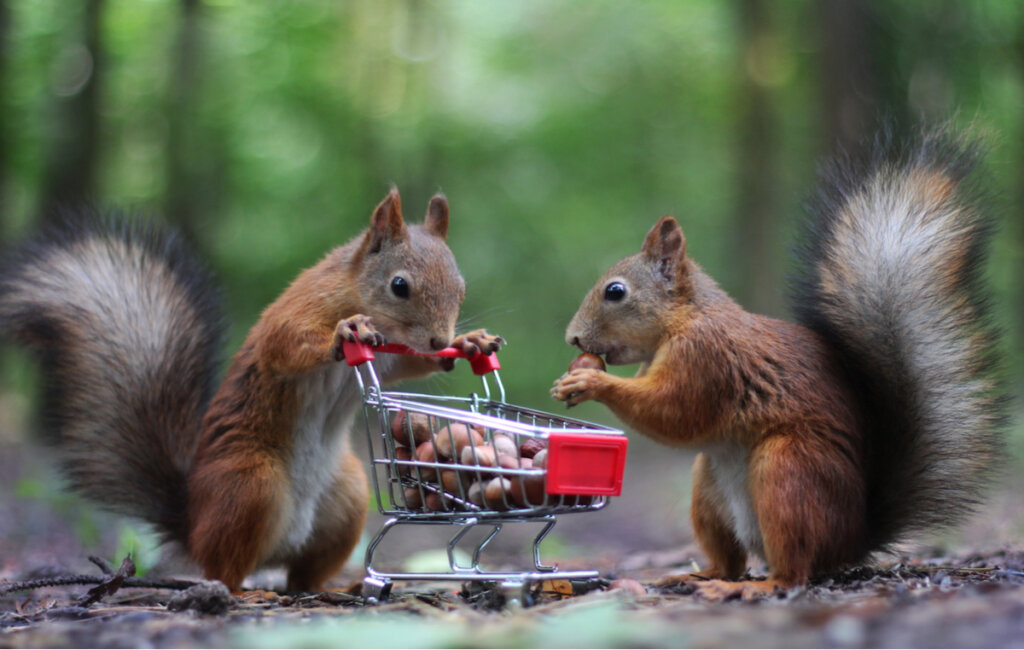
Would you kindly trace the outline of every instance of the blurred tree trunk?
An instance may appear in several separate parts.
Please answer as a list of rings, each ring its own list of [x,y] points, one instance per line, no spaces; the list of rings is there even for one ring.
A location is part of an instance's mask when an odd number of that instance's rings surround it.
[[[83,12],[83,43],[67,46],[60,58],[61,64],[55,89],[57,94],[55,134],[51,147],[41,203],[43,219],[49,219],[55,206],[91,199],[96,188],[99,148],[99,104],[105,64],[102,48],[101,23],[105,0],[85,0]]]
[[[833,152],[838,145],[851,151],[878,127],[878,120],[882,116],[879,110],[879,92],[873,59],[877,38],[871,28],[875,23],[864,0],[818,0],[816,16],[818,27],[822,121],[822,141],[825,152]]]
[[[11,145],[9,131],[9,119],[7,102],[9,77],[8,72],[8,49],[10,26],[10,12],[7,0],[0,0],[0,241],[5,240],[7,226],[5,218],[9,209],[7,192],[8,188],[8,177]]]
[[[1011,321],[1016,340],[1010,343],[1016,348],[1017,391],[1018,408],[1024,410],[1024,286],[1017,286],[1015,291],[1011,290]],[[1024,184],[1020,184],[1015,211],[1008,215],[1008,227],[1016,245],[1012,248],[1015,252],[1010,263],[1017,265],[1017,278],[1024,278],[1024,213]],[[1024,21],[1018,25],[1016,47],[1019,79],[1024,79]],[[1024,166],[1024,142],[1018,142],[1018,171]]]
[[[7,85],[9,81],[8,70],[8,48],[10,25],[10,13],[7,0],[0,0],[0,243],[6,242],[7,228],[6,217],[9,209],[7,192],[8,186],[8,168],[10,156],[10,146],[8,108],[5,99],[8,95]]]
[[[167,154],[167,187],[164,202],[164,212],[167,219],[177,224],[191,240],[196,241],[197,227],[204,217],[204,201],[208,196],[206,178],[202,172],[210,167],[203,158],[197,132],[198,110],[201,82],[199,73],[204,49],[200,29],[200,22],[202,18],[200,0],[180,0],[180,21],[172,55],[172,70],[167,107],[168,131]]]
[[[738,13],[741,59],[740,83],[737,99],[739,105],[737,191],[733,253],[737,277],[733,284],[737,300],[748,310],[773,315],[782,314],[783,281],[777,263],[779,256],[779,242],[776,213],[778,120],[772,102],[770,89],[774,51],[778,44],[771,27],[767,3],[763,0],[738,0],[735,7]]]

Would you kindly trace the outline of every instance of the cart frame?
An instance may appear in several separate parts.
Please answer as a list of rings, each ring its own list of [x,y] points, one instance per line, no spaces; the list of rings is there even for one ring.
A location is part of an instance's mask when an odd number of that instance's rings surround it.
[[[553,579],[582,580],[598,578],[597,571],[562,571],[541,561],[540,544],[556,524],[556,515],[599,510],[607,505],[609,497],[620,494],[627,441],[620,429],[508,404],[496,354],[468,356],[452,347],[429,356],[399,345],[371,346],[347,342],[343,348],[347,363],[353,367],[362,396],[363,423],[367,437],[372,484],[380,513],[388,517],[366,548],[363,596],[372,603],[387,599],[393,580],[488,581],[500,583],[509,597],[524,594],[531,583]],[[415,448],[411,423],[406,430],[394,431],[392,421],[399,412],[417,415],[430,423],[430,444],[435,444],[439,436],[451,436],[454,426],[472,427],[497,454],[497,437],[510,437],[518,444],[534,437],[548,450],[547,468],[530,468],[521,458],[513,467],[483,467],[476,447],[472,447],[472,458],[423,460],[399,457],[395,450]],[[375,352],[469,359],[473,372],[482,378],[483,393],[457,397],[384,390],[374,366]],[[426,572],[385,571],[375,566],[377,549],[390,531],[416,525],[459,527],[447,543],[448,571]],[[533,566],[525,570],[494,570],[481,567],[481,554],[507,524],[542,524],[532,543]],[[503,492],[500,499],[475,499],[467,483],[479,481],[481,486],[490,476],[518,486]],[[455,550],[471,530],[478,527],[491,528],[472,549],[469,565],[460,563]],[[456,473],[457,487],[447,491],[438,478],[442,472]],[[544,480],[543,496],[526,488],[530,480],[535,485]]]

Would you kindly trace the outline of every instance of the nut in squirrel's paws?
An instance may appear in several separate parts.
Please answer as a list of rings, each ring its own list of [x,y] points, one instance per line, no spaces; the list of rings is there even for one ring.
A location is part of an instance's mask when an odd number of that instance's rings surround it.
[[[570,364],[568,370],[571,371],[584,368],[590,368],[604,371],[606,368],[604,361],[600,356],[590,353],[582,353],[575,358]]]
[[[604,371],[591,368],[582,368],[568,372],[557,380],[551,390],[551,394],[554,399],[565,402],[570,407],[588,400],[596,399],[595,391],[604,383],[606,374]]]
[[[602,378],[593,373],[604,374],[605,365],[600,356],[590,353],[583,353],[576,357],[569,366],[568,372],[557,379],[550,393],[554,399],[566,402],[568,408],[583,401],[594,399],[593,395],[586,395],[585,393],[596,386]]]

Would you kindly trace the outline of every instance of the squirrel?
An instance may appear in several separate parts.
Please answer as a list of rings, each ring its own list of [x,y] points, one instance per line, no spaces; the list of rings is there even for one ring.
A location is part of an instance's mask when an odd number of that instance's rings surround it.
[[[745,312],[687,254],[684,233],[675,218],[664,217],[648,232],[640,252],[615,264],[588,293],[566,329],[566,343],[605,357],[609,364],[641,364],[635,377],[623,378],[595,369],[574,369],[555,381],[551,396],[571,406],[592,399],[605,405],[626,425],[664,445],[696,449],[691,516],[694,534],[710,563],[707,570],[661,579],[663,587],[690,583],[709,598],[756,597],[858,564],[915,532],[954,524],[975,507],[1003,452],[1004,398],[994,372],[995,338],[979,278],[992,225],[965,179],[981,159],[977,141],[936,129],[902,142],[883,134],[865,157],[839,156],[827,167],[798,249],[799,266],[793,292],[797,324]],[[767,560],[770,579],[742,581],[750,554]]]
[[[369,498],[364,464],[351,452],[348,432],[362,401],[353,370],[342,361],[342,341],[403,344],[425,354],[453,345],[470,355],[495,352],[504,341],[481,330],[455,337],[455,327],[466,286],[446,241],[450,208],[443,194],[431,198],[423,225],[405,224],[396,188],[373,211],[368,228],[300,274],[261,315],[230,364],[220,387],[214,392],[223,329],[219,293],[204,265],[174,230],[137,223],[93,209],[64,210],[55,224],[9,255],[0,278],[0,325],[5,336],[38,352],[44,372],[43,425],[47,440],[55,445],[70,485],[87,497],[118,512],[151,522],[164,540],[180,543],[210,579],[219,580],[237,594],[246,576],[262,565],[286,566],[288,591],[316,592],[343,566],[362,534]],[[451,369],[451,362],[431,357],[384,355],[374,365],[385,383]]]

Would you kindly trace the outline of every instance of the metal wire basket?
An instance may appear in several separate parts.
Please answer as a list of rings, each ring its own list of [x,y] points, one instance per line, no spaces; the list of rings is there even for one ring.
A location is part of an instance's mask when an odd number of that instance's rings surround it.
[[[609,497],[620,495],[628,439],[620,430],[506,403],[496,354],[470,357],[451,347],[429,356],[468,359],[475,374],[482,378],[483,392],[465,398],[383,390],[373,363],[375,353],[420,354],[402,345],[371,346],[348,342],[343,349],[348,363],[355,368],[361,392],[372,480],[380,512],[389,517],[368,545],[365,561],[367,576],[362,587],[368,600],[386,600],[393,580],[425,580],[494,581],[502,584],[507,594],[541,580],[597,578],[597,571],[561,571],[540,561],[540,543],[556,524],[556,515],[599,510],[607,504]],[[389,531],[404,525],[449,525],[459,527],[447,544],[448,572],[387,572],[374,567],[376,550]],[[522,571],[489,570],[481,566],[481,553],[507,523],[539,522],[542,526],[532,542],[533,567]],[[456,550],[469,531],[478,526],[491,527],[473,549],[468,564],[459,561]]]

